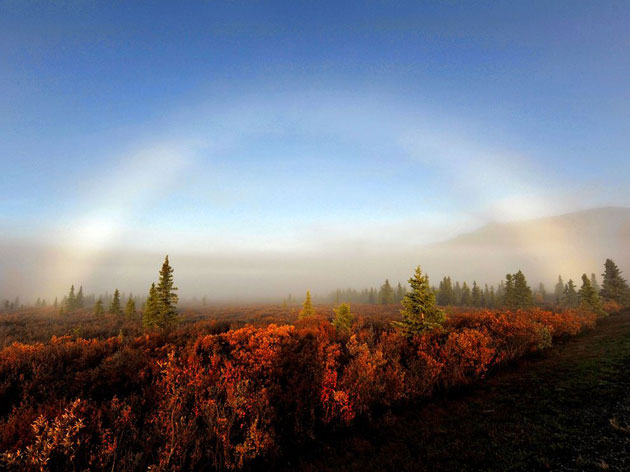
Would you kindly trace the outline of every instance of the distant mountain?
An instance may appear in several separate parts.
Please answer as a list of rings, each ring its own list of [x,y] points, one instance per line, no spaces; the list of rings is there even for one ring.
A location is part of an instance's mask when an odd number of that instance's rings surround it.
[[[507,271],[523,270],[531,282],[543,281],[550,283],[561,273],[566,280],[570,277],[576,280],[583,273],[595,272],[600,280],[605,258],[611,258],[624,270],[630,271],[630,208],[607,207],[582,211],[558,216],[514,222],[489,224],[475,231],[444,242],[427,246],[421,250],[420,259],[429,272],[434,274],[432,282],[436,282],[435,277],[441,274],[451,274],[459,279],[489,281],[502,279]],[[630,273],[624,274],[630,279]]]

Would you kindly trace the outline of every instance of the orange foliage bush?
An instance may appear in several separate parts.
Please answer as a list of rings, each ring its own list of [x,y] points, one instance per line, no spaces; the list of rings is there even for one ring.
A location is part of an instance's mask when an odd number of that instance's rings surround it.
[[[0,467],[11,470],[157,470],[240,469],[267,460],[303,443],[324,430],[348,425],[358,417],[367,418],[379,409],[429,396],[434,392],[476,382],[496,366],[549,346],[553,339],[574,335],[595,325],[596,315],[575,310],[557,313],[536,309],[516,312],[486,311],[452,313],[443,328],[407,339],[380,320],[359,319],[352,333],[338,333],[324,316],[289,324],[248,325],[227,331],[221,328],[208,335],[207,321],[197,336],[189,325],[179,332],[126,338],[92,339],[54,338],[46,344],[14,344],[0,350]]]

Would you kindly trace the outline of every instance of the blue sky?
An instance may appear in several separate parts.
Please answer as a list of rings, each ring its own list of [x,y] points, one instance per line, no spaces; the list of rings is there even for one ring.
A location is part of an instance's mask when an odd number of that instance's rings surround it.
[[[192,251],[213,247],[228,251],[313,248],[331,241],[363,240],[376,244],[421,243],[444,239],[491,221],[533,217],[604,205],[630,206],[628,145],[630,141],[630,5],[626,2],[456,2],[168,2],[24,1],[0,1],[0,220],[5,236],[64,244],[96,251],[113,246]]]

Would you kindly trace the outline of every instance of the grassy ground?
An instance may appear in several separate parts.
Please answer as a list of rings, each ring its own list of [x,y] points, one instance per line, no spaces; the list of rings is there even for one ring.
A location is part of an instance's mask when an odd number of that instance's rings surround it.
[[[291,458],[279,468],[306,471],[334,470],[339,471],[375,471],[390,470],[399,472],[423,470],[440,471],[523,471],[546,470],[578,471],[599,470],[630,471],[630,311],[606,318],[597,329],[563,343],[537,358],[527,359],[494,375],[474,388],[435,399],[426,404],[383,415],[370,426],[354,428],[321,442]]]

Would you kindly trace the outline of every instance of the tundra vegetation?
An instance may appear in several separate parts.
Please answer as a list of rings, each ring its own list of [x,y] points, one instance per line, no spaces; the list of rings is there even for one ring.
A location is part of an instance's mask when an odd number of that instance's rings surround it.
[[[129,295],[123,310],[123,296],[117,288],[112,296],[85,296],[81,287],[76,295],[74,285],[57,308],[39,301],[36,307],[19,309],[9,303],[0,319],[3,342],[0,357],[0,462],[5,470],[236,470],[268,464],[326,434],[356,425],[436,394],[478,382],[496,369],[526,355],[547,350],[554,342],[594,327],[599,319],[629,303],[629,287],[614,262],[607,260],[600,290],[595,277],[584,274],[578,291],[571,279],[565,284],[560,277],[553,293],[547,294],[541,285],[533,292],[521,270],[507,276],[497,288],[456,282],[446,277],[434,288],[419,266],[404,288],[400,283],[395,290],[387,279],[380,290],[334,291],[336,306],[314,303],[309,291],[300,310],[292,298],[274,307],[234,307],[220,311],[204,307],[179,310],[172,269],[167,257],[145,300]],[[351,305],[347,299],[355,295],[365,298]]]

